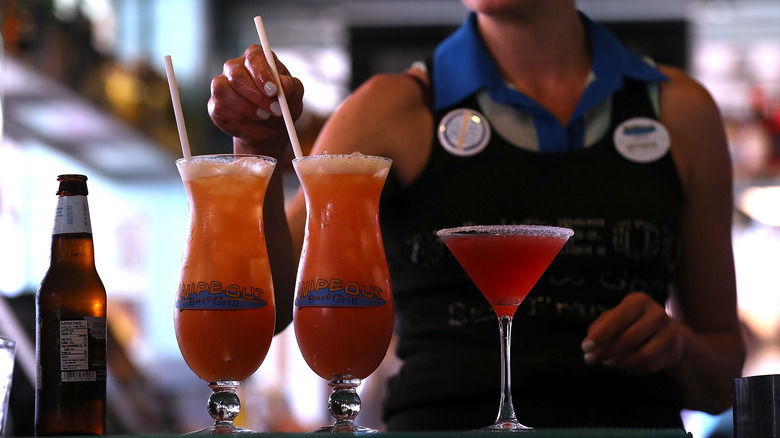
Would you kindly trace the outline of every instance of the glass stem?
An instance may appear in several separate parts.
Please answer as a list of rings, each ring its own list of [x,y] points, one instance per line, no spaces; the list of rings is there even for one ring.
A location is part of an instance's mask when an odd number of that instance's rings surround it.
[[[350,375],[339,375],[328,381],[332,389],[332,392],[329,398],[329,410],[336,422],[336,426],[346,428],[355,427],[354,424],[355,417],[359,414],[361,406],[361,401],[356,389],[360,385],[361,380]]]
[[[512,317],[504,315],[498,317],[501,342],[501,394],[499,410],[496,423],[518,422],[516,416],[512,401],[511,382],[511,356],[510,352],[511,346],[511,337]]]
[[[208,399],[208,409],[209,413],[215,422],[214,426],[218,428],[233,428],[235,419],[239,414],[241,406],[239,397],[235,392],[242,383],[239,381],[220,381],[208,383],[213,392]]]

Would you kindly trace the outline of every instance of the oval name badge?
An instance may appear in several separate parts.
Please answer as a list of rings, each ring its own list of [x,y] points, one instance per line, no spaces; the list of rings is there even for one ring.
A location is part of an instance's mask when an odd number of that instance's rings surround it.
[[[638,118],[632,118],[621,123],[616,129],[613,135],[613,139],[616,149],[623,157],[631,161],[642,163],[646,163],[654,161],[665,155],[670,150],[670,139],[668,131],[659,121],[653,119],[640,117]]]
[[[438,139],[443,148],[452,154],[458,156],[471,156],[476,154],[485,149],[490,139],[491,133],[490,127],[485,116],[477,111],[466,108],[461,108],[450,111],[442,118],[438,128]]]

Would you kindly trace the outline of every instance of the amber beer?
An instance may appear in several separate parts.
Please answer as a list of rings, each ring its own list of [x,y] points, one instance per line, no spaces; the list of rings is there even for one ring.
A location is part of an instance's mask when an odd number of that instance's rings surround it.
[[[37,371],[35,411],[35,435],[103,435],[106,427],[106,291],[95,267],[93,242],[87,198],[87,177],[82,175],[60,175],[57,205],[53,230],[50,267],[42,281],[36,297],[36,363]]]

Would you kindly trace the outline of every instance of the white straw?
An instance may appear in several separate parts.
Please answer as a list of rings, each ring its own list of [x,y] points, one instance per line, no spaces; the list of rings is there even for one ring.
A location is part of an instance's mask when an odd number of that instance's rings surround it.
[[[260,16],[256,16],[254,20],[266,59],[274,77],[275,82],[279,85],[278,94],[278,99],[291,143],[296,158],[300,158],[302,155],[301,149],[287,102],[279,78],[274,57],[268,40],[262,20]]]
[[[176,82],[172,61],[170,55],[165,55],[164,58],[167,78],[174,109],[182,150],[184,158],[189,158],[191,155],[186,128],[183,116],[181,103]]]

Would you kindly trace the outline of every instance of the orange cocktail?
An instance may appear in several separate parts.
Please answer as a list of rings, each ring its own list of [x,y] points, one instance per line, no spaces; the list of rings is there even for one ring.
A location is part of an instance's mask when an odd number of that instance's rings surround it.
[[[188,196],[190,208],[189,226],[174,314],[175,331],[181,352],[187,364],[198,377],[221,389],[234,387],[254,373],[262,363],[269,349],[275,327],[275,305],[270,267],[262,224],[264,196],[276,162],[272,158],[247,155],[209,155],[181,159],[176,162]]]
[[[349,380],[355,386],[377,368],[386,354],[392,334],[393,322],[393,303],[388,269],[378,219],[379,198],[392,161],[386,158],[357,155],[321,155],[296,159],[293,163],[304,190],[308,215],[296,286],[294,324],[297,341],[303,356],[314,372],[335,386]],[[342,425],[345,431],[353,425]]]

